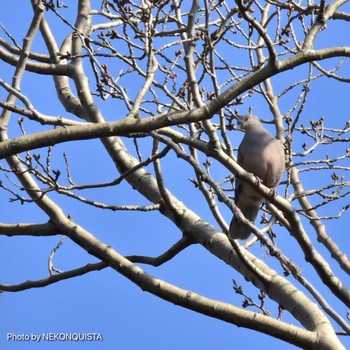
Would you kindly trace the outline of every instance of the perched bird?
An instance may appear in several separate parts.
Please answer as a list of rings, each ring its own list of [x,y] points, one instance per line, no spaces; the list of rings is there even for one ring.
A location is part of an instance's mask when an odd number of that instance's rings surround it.
[[[238,150],[238,155],[237,162],[242,168],[258,177],[264,185],[275,190],[280,182],[285,168],[285,161],[284,148],[281,142],[272,136],[264,127],[256,116],[251,115],[243,115],[238,117],[237,122],[241,129],[245,130],[245,134]],[[264,201],[264,197],[253,188],[252,186],[236,177],[235,186],[235,203],[249,221],[254,222],[258,214],[260,207]],[[249,229],[241,223],[239,219],[234,216],[232,219],[229,230],[229,237],[232,239],[247,239],[251,233]]]

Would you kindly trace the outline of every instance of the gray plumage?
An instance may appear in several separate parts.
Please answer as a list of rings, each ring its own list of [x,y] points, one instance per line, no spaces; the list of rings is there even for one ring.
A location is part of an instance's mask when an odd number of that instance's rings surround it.
[[[280,182],[285,168],[285,161],[284,148],[281,142],[272,136],[264,127],[256,116],[250,115],[243,115],[238,118],[238,125],[246,132],[238,150],[238,164],[247,171],[261,179],[264,185],[275,190]],[[254,222],[258,214],[260,207],[264,201],[264,197],[260,194],[251,186],[240,179],[236,178],[235,183],[235,203],[249,221]],[[229,230],[229,237],[232,239],[247,239],[251,233],[249,229],[245,226],[234,216],[231,222]]]

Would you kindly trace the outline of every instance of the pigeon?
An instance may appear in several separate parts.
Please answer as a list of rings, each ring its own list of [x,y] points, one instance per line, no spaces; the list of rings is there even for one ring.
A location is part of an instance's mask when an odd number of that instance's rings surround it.
[[[277,139],[272,136],[263,126],[258,117],[250,114],[248,115],[242,115],[238,117],[237,122],[241,129],[245,130],[245,134],[239,147],[237,161],[240,166],[257,177],[266,186],[275,191],[281,180],[285,167],[285,157],[283,144]],[[238,178],[235,179],[235,203],[242,212],[246,219],[254,223],[264,199],[262,195],[255,190],[252,186]],[[244,225],[236,216],[233,216],[229,229],[229,239],[247,239],[251,233],[250,229]]]

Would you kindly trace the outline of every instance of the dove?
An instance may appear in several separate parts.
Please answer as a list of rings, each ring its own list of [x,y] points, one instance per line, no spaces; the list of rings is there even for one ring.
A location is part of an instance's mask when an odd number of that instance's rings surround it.
[[[239,116],[237,120],[238,124],[245,132],[243,139],[239,147],[237,161],[240,166],[260,179],[264,185],[275,191],[281,180],[285,167],[285,159],[284,148],[281,142],[270,134],[263,126],[258,117],[250,114]],[[238,178],[235,179],[235,203],[242,212],[246,219],[254,223],[264,199],[262,195],[255,190],[252,186]],[[247,239],[251,233],[250,229],[242,224],[237,217],[233,216],[229,229],[229,238],[234,239]]]

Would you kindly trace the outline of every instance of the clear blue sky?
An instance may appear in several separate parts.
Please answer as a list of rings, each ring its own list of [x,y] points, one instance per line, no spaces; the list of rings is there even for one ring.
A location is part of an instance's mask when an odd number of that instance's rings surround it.
[[[111,269],[105,269],[39,289],[0,295],[0,348],[6,350],[51,350],[60,349],[69,350],[150,349],[154,350],[191,349],[272,349],[287,350],[295,347],[259,333],[241,328],[207,317],[168,303],[144,292]],[[179,239],[179,233],[175,226],[156,213],[124,213],[101,211],[52,195],[63,206],[66,213],[72,213],[74,220],[88,229],[105,243],[110,244],[123,254],[141,254],[157,256]],[[245,286],[255,299],[258,291],[249,288],[238,274],[200,246],[196,245],[181,253],[171,262],[159,268],[145,268],[148,272],[175,284],[213,298],[240,305],[242,299],[232,291],[232,279]],[[25,237],[9,238],[0,236],[0,283],[18,283],[30,279],[39,279],[47,276],[47,262],[50,251],[59,241],[60,237],[39,238]],[[85,183],[98,179],[113,180],[116,176],[113,165],[108,160],[99,141],[83,141],[83,152],[80,142],[54,147],[55,165],[60,166],[62,162],[62,152],[68,151],[73,177]],[[331,125],[340,128],[350,119],[350,87],[328,79],[322,79],[314,83],[315,91],[322,92],[310,95],[304,118],[318,119],[323,115],[332,121]],[[22,92],[29,95],[34,106],[44,113],[69,117],[57,102],[50,77],[26,75],[22,84]],[[32,11],[28,1],[5,1],[1,6],[0,22],[13,34],[20,44],[30,22]],[[9,203],[5,191],[0,191],[0,222],[8,223],[23,222],[44,222],[48,219],[32,204]],[[80,333],[94,332],[102,335],[104,341],[62,342],[7,341],[8,334],[38,335],[49,332]],[[188,168],[172,168],[170,162],[168,181],[180,198],[188,202],[206,219],[213,222],[199,195],[190,198],[188,190],[193,188],[189,182],[187,187],[176,187],[178,175],[194,177]],[[96,260],[67,240],[55,256],[55,265],[64,270],[77,267]],[[96,194],[96,200],[119,204],[148,204],[135,191],[131,192],[121,186],[116,189],[109,189]],[[329,223],[329,231],[334,233],[335,241],[343,247],[345,253],[350,254],[348,235],[349,212],[340,221]],[[0,79],[9,82],[14,70],[0,61]],[[290,255],[306,273],[310,269],[296,248],[295,254]],[[276,78],[276,87],[282,89],[287,79],[293,79],[293,74],[287,74]],[[282,234],[278,244],[287,249],[292,240]],[[283,114],[292,106],[289,100],[280,100]],[[257,246],[253,251],[261,258],[270,261],[264,254],[264,250]],[[344,317],[346,310],[332,299],[334,308]],[[72,8],[66,12],[68,18],[74,18],[74,2],[66,1]],[[306,188],[312,188],[318,178],[306,178]],[[43,46],[41,41],[35,41],[33,49],[40,52]],[[253,111],[267,113],[266,107],[256,106]],[[18,127],[15,122],[9,133],[19,134]],[[311,278],[322,291],[323,285],[311,274]],[[5,91],[0,88],[0,99],[7,97]],[[343,343],[350,349],[350,340],[342,339]],[[57,27],[56,32],[63,40],[64,34]],[[276,305],[269,310],[276,316]],[[229,221],[230,212],[224,210]],[[106,109],[110,116],[114,110]],[[0,180],[4,180],[4,174],[0,173]],[[326,151],[321,151],[320,156],[324,157]],[[28,132],[33,126],[28,122]],[[292,320],[286,314],[284,320]],[[312,154],[309,159],[315,159],[316,155]],[[349,158],[344,164],[349,166]],[[344,149],[345,145],[336,146]]]

